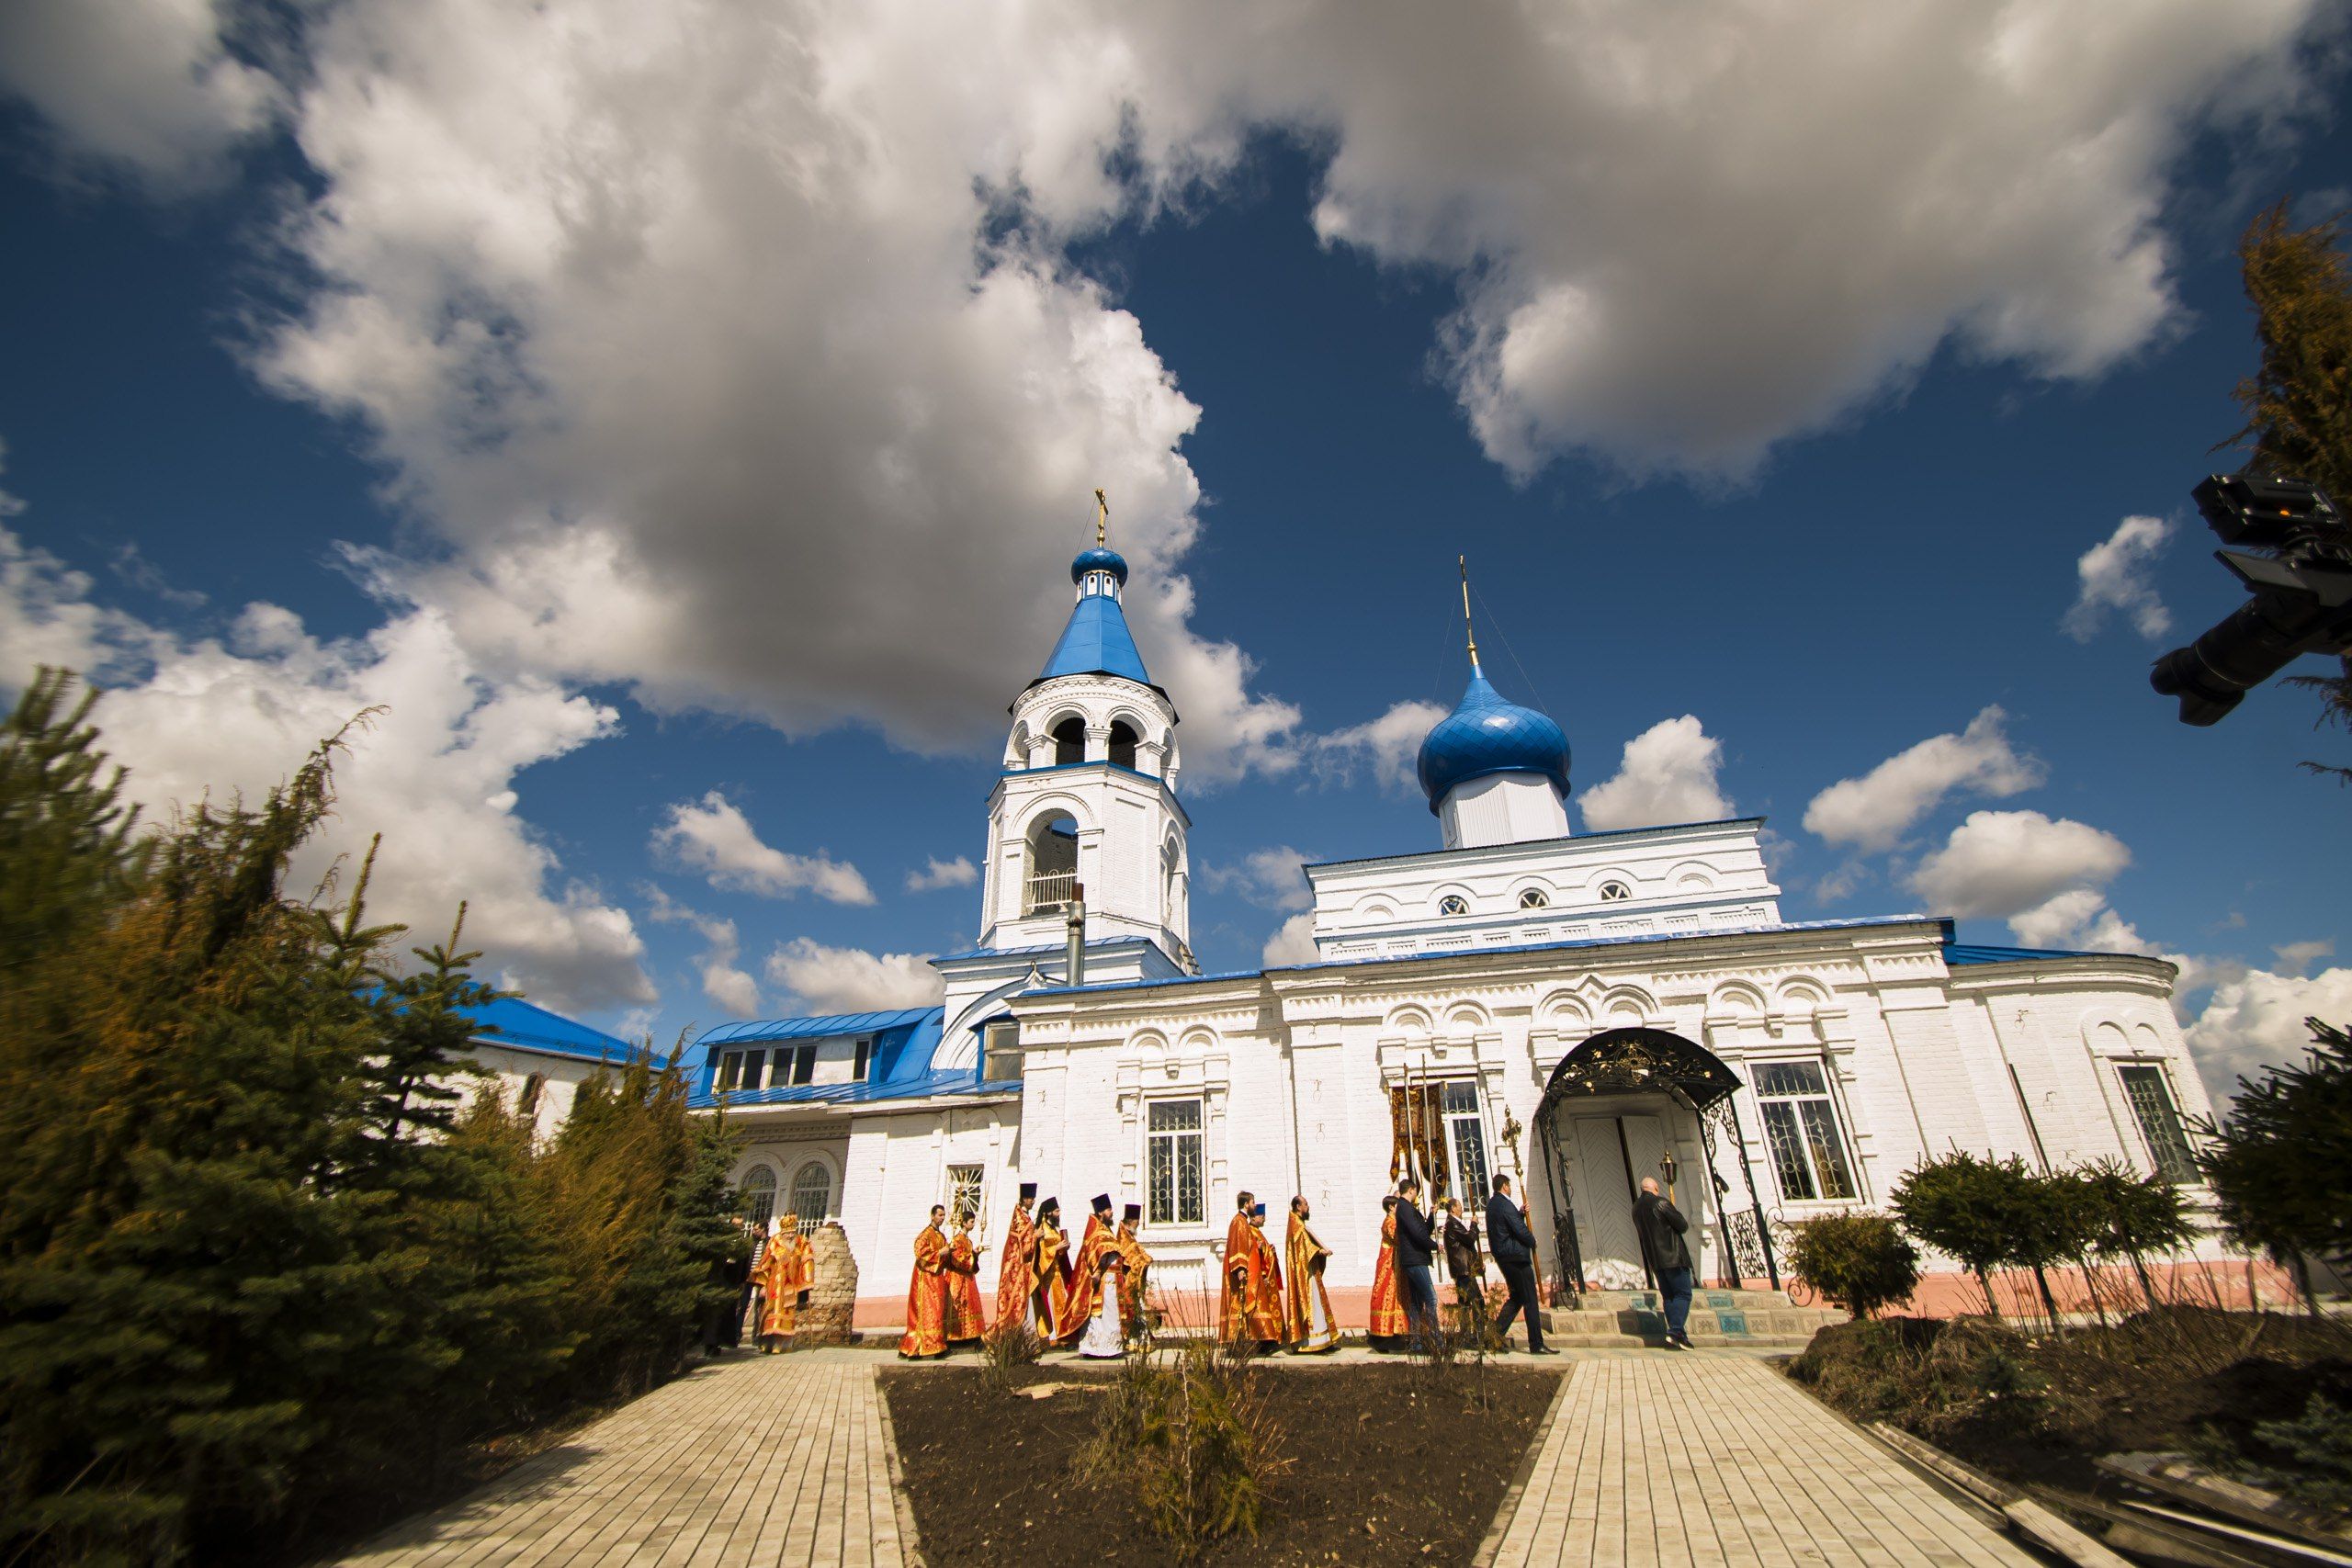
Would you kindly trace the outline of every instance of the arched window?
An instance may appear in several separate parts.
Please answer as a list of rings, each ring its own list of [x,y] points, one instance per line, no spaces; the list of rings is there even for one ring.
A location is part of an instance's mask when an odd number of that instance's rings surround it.
[[[1051,732],[1055,744],[1055,761],[1057,765],[1084,761],[1084,721],[1074,715],[1053,727]]]
[[[1438,911],[1443,916],[1464,916],[1469,912],[1469,907],[1465,898],[1458,895],[1447,895],[1441,901]]]
[[[1112,763],[1131,769],[1136,766],[1137,733],[1125,722],[1122,720],[1113,722],[1108,734],[1108,759]]]
[[[1531,888],[1522,892],[1519,900],[1520,908],[1532,910],[1548,908],[1548,897],[1542,889]]]
[[[1023,905],[1023,915],[1040,913],[1074,897],[1077,864],[1078,827],[1074,818],[1065,811],[1043,815],[1030,829],[1026,837],[1028,865]]]
[[[1628,901],[1632,896],[1630,888],[1623,882],[1611,881],[1602,884],[1599,891],[1601,902]]]
[[[755,1166],[742,1178],[738,1190],[744,1213],[763,1231],[775,1215],[775,1202],[777,1188],[777,1175],[773,1168],[761,1163]]]
[[[792,1211],[805,1229],[811,1229],[831,1216],[832,1186],[830,1169],[821,1161],[810,1160],[802,1165],[795,1175],[790,1191]]]

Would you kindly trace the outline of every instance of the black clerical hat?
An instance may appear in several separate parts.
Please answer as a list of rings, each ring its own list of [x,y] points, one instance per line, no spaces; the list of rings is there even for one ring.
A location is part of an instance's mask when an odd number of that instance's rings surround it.
[[[1019,1198],[1025,1201],[1035,1201],[1037,1191],[1037,1183],[1024,1182],[1019,1185]]]
[[[1125,1205],[1123,1218],[1127,1222],[1131,1223],[1139,1219],[1142,1213],[1142,1205],[1131,1202]]]
[[[1092,1209],[1098,1213],[1108,1213],[1114,1205],[1109,1194],[1097,1194],[1091,1201]]]

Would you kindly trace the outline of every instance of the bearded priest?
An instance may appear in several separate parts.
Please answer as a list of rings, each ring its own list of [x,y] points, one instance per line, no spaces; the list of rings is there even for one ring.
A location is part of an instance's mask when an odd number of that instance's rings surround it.
[[[1290,1349],[1300,1354],[1320,1354],[1337,1350],[1340,1337],[1322,1276],[1331,1250],[1318,1240],[1309,1226],[1310,1209],[1306,1198],[1298,1194],[1291,1201],[1285,1247],[1289,1280],[1284,1292],[1283,1337]]]
[[[1137,1341],[1148,1337],[1145,1308],[1148,1271],[1153,1258],[1136,1238],[1143,1206],[1133,1202],[1125,1204],[1114,1244],[1123,1262],[1121,1318],[1127,1340]]]
[[[1262,1215],[1262,1205],[1256,1204],[1253,1194],[1246,1190],[1237,1194],[1237,1213],[1229,1223],[1224,1254],[1220,1338],[1228,1345],[1277,1346],[1282,1338],[1278,1265],[1272,1246],[1265,1240],[1256,1216]]]
[[[971,1215],[967,1210],[959,1210],[955,1220],[954,1232],[946,1261],[946,1342],[950,1349],[964,1346],[978,1346],[985,1337],[987,1325],[982,1295],[977,1278],[978,1264],[978,1253],[970,1234]]]
[[[947,1275],[948,1240],[941,1227],[946,1212],[944,1205],[934,1204],[930,1211],[928,1223],[914,1241],[914,1261],[906,1312],[906,1325],[899,1352],[906,1359],[942,1358],[946,1352]]]
[[[1031,1257],[1037,1237],[1031,1213],[1036,1191],[1035,1183],[1020,1183],[1015,1210],[1011,1218],[1001,1255],[995,1317],[1001,1330],[1009,1332],[1012,1325],[1027,1322],[1032,1294]]]
[[[1114,1253],[1115,1238],[1111,1222],[1112,1201],[1108,1194],[1099,1194],[1092,1200],[1092,1208],[1082,1240],[1073,1260],[1070,1290],[1053,1337],[1057,1346],[1072,1347],[1103,1308],[1102,1284],[1105,1253]]]
[[[1283,1337],[1283,1331],[1284,1291],[1282,1262],[1277,1247],[1264,1233],[1267,1210],[1263,1201],[1253,1203],[1251,1223],[1262,1265],[1257,1278],[1250,1310],[1250,1324],[1263,1351],[1278,1349]]]
[[[1057,1198],[1047,1198],[1038,1212],[1030,1254],[1023,1268],[1031,1286],[1027,1308],[1029,1326],[1043,1339],[1053,1340],[1071,1294],[1071,1271],[1068,1240],[1061,1228]]]

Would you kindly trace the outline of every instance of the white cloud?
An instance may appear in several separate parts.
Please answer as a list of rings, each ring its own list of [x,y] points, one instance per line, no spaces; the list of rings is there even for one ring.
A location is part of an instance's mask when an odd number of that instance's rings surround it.
[[[2275,946],[2273,951],[2278,962],[2278,973],[2290,977],[2301,977],[2318,959],[2333,955],[2336,944],[2331,938],[2297,942]]]
[[[1283,911],[1306,909],[1312,902],[1311,891],[1300,868],[1319,858],[1312,852],[1303,852],[1286,845],[1259,849],[1248,854],[1238,865],[1213,865],[1204,868],[1200,878],[1204,887],[1211,892],[1230,891],[1259,907]]]
[[[830,902],[871,906],[876,898],[854,865],[834,861],[822,852],[809,857],[778,851],[763,840],[741,810],[715,789],[697,801],[671,805],[668,818],[650,837],[653,852],[684,869],[701,872],[715,888],[783,898],[808,890]]]
[[[1955,828],[1945,844],[1924,858],[1909,877],[1910,887],[1927,900],[1935,913],[1961,918],[2011,918],[2032,910],[2064,893],[2104,886],[2131,863],[2129,848],[2111,834],[2072,819],[2054,819],[2035,811],[1978,811]],[[2041,920],[2034,929],[2055,928],[2056,914]]]
[[[1352,784],[1360,773],[1366,773],[1381,787],[1403,794],[1415,789],[1418,750],[1429,732],[1450,711],[1430,701],[1409,700],[1396,703],[1376,718],[1320,736],[1312,742],[1313,769],[1328,783]]]
[[[1821,791],[1807,807],[1803,826],[1823,839],[1866,852],[1881,852],[1895,847],[1910,829],[1956,790],[1999,797],[2010,795],[2042,783],[2044,773],[2038,760],[2014,751],[2003,728],[2007,715],[1996,705],[1983,709],[1962,733],[1935,735],[1883,761],[1861,777],[1844,779]]]
[[[376,831],[384,835],[369,892],[372,912],[436,940],[468,901],[467,942],[485,949],[490,972],[558,1009],[651,1002],[656,992],[641,968],[642,943],[627,912],[565,875],[559,859],[517,814],[516,774],[614,731],[614,711],[536,675],[492,675],[469,658],[443,618],[429,610],[402,606],[367,637],[320,641],[291,611],[261,603],[246,605],[225,637],[187,641],[85,599],[90,580],[0,529],[0,689],[18,683],[40,660],[102,674],[111,685],[94,710],[105,748],[129,769],[127,791],[155,821],[209,796],[257,798],[293,772],[314,745],[370,707],[383,711],[347,735],[349,752],[336,762],[336,810],[293,864],[288,886],[306,892],[341,858],[353,866]]]
[[[2079,595],[2062,620],[2063,628],[2077,641],[2087,642],[2097,635],[2110,610],[2125,616],[2142,637],[2153,639],[2164,637],[2171,627],[2171,617],[2150,580],[2150,569],[2173,533],[2172,523],[2152,515],[2126,515],[2108,539],[2091,547],[2078,559]]]
[[[949,887],[969,886],[978,884],[978,870],[967,857],[958,856],[949,861],[932,856],[923,869],[908,873],[905,882],[906,891],[918,893]]]
[[[1318,961],[1320,955],[1313,938],[1313,914],[1308,912],[1295,915],[1285,920],[1261,950],[1261,963],[1268,967],[1311,964]]]
[[[648,890],[650,917],[657,921],[691,923],[707,945],[695,962],[705,998],[739,1020],[757,1017],[762,1010],[757,981],[739,965],[741,944],[737,928],[733,920],[710,916],[676,903],[656,887]]]
[[[766,978],[788,990],[803,1004],[819,1015],[922,1006],[938,1002],[944,995],[944,980],[928,961],[933,955],[916,953],[876,953],[858,949],[828,946],[805,936],[778,945],[765,962]]]
[[[2304,1019],[2314,1016],[2339,1028],[2352,1025],[2352,968],[2332,967],[2308,978],[2260,970],[2252,970],[2218,985],[2205,1009],[2186,1032],[2187,1041],[2217,1100],[2233,1094],[2240,1075],[2254,1076],[2266,1065],[2298,1061],[2312,1043]]]
[[[1688,715],[1658,723],[1626,743],[1617,774],[1582,793],[1581,810],[1589,830],[1603,830],[1722,819],[1732,816],[1736,808],[1716,782],[1722,760],[1722,742],[1704,734],[1700,719]]]
[[[268,124],[280,92],[267,73],[231,58],[220,39],[228,7],[219,0],[12,0],[0,9],[0,88],[21,96],[51,123],[72,152],[124,165],[159,186],[205,182],[217,175],[228,151]]]

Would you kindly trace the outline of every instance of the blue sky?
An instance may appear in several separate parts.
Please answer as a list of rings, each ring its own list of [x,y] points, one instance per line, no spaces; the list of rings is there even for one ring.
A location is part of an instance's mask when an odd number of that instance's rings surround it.
[[[1005,704],[1054,643],[1096,482],[1109,486],[1142,653],[1185,713],[1198,954],[1210,968],[1253,966],[1299,910],[1295,862],[1433,848],[1435,820],[1401,778],[1427,703],[1450,706],[1464,684],[1453,559],[1469,556],[1488,675],[1569,734],[1580,828],[1733,811],[1768,817],[1790,917],[1956,912],[1968,940],[2142,947],[2186,962],[2185,1012],[2212,1075],[2291,1049],[2303,1011],[2352,1011],[2352,935],[2335,891],[2352,798],[2296,763],[2352,757],[2307,694],[2265,689],[2214,730],[2179,726],[2145,669],[2237,602],[2186,496],[2237,423],[2229,389],[2254,360],[2230,247],[2256,205],[2290,195],[2321,213],[2352,179],[2333,35],[2301,6],[2176,8],[2084,41],[1974,95],[1940,31],[1875,39],[1887,92],[1858,97],[1724,68],[1710,114],[1633,102],[1589,73],[1457,89],[1517,47],[1489,21],[1432,41],[1392,17],[1294,101],[1267,78],[1337,17],[1261,38],[1262,74],[1125,18],[1113,81],[1084,86],[1012,26],[962,51],[910,6],[854,38],[797,39],[836,63],[824,91],[784,111],[732,78],[725,39],[634,36],[627,10],[583,3],[559,41],[525,7],[348,4],[303,21],[217,6],[133,39],[43,0],[18,19],[0,127],[0,438],[6,449],[0,685],[64,658],[117,687],[100,716],[157,803],[271,780],[340,715],[390,705],[350,762],[337,850],[386,831],[388,911],[429,926],[465,896],[492,962],[552,1006],[659,1036],[736,1016],[914,999],[925,955],[971,944],[978,889],[909,878],[978,853]],[[698,106],[684,115],[581,91],[627,63]],[[1704,20],[1758,60],[1804,41]],[[2119,600],[2066,626],[2092,570]],[[1696,55],[1634,31],[1586,45]]]

